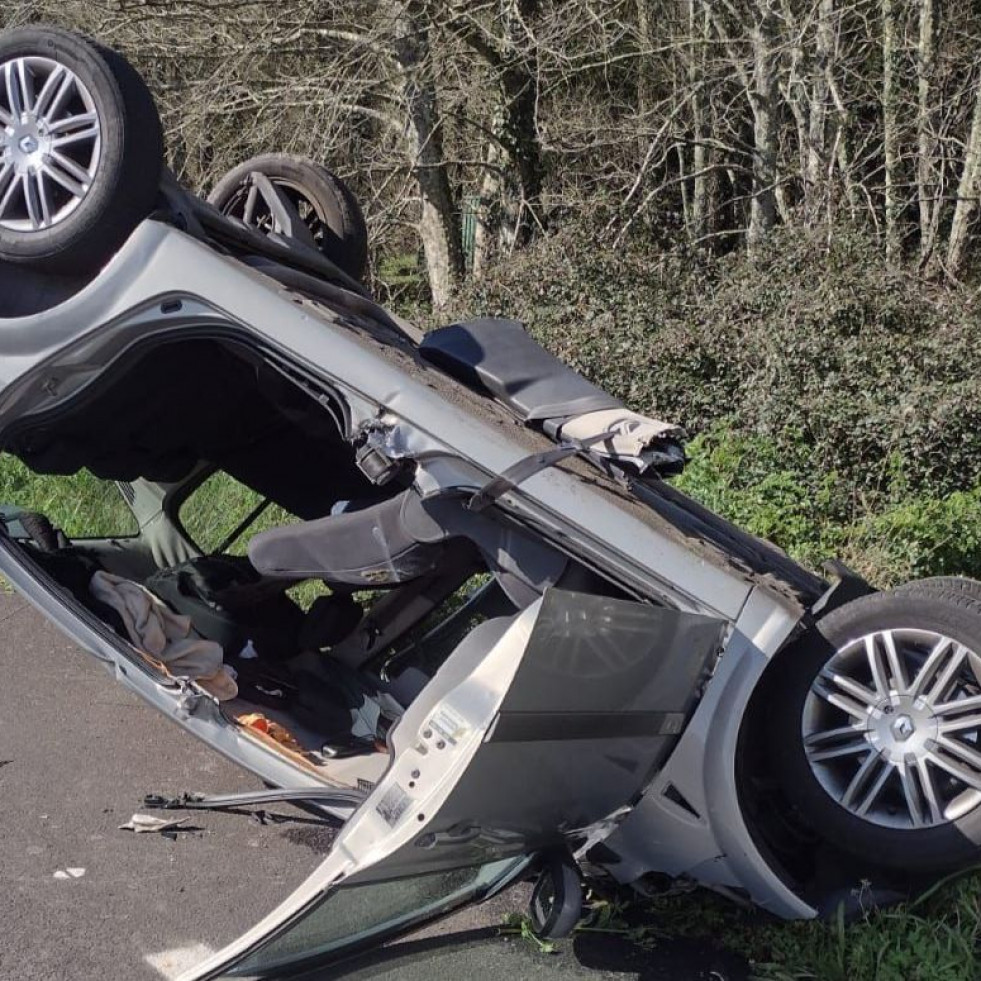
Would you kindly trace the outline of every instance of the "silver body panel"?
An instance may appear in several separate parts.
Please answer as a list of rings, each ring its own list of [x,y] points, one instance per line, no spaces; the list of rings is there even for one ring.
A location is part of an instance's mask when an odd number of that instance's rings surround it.
[[[539,447],[540,442],[493,405],[480,414],[452,396],[457,383],[375,338],[354,306],[340,310],[305,298],[190,236],[158,222],[145,221],[101,275],[67,302],[41,314],[0,321],[0,433],[35,414],[53,412],[81,393],[116,358],[136,344],[199,331],[240,338],[305,369],[338,395],[348,411],[350,432],[372,424],[383,428],[390,452],[411,455],[419,464],[418,486],[425,495],[453,488],[477,489]],[[622,859],[614,872],[626,882],[655,870],[713,885],[745,889],[755,902],[781,916],[815,915],[767,864],[746,825],[736,792],[735,763],[738,731],[751,695],[768,662],[797,627],[804,611],[799,600],[747,573],[716,550],[700,547],[634,503],[620,501],[564,467],[541,471],[501,499],[500,507],[638,593],[678,610],[718,617],[730,625],[726,648],[690,725],[643,799],[605,843]],[[5,543],[0,543],[0,571],[67,633],[105,662],[124,684],[193,733],[273,784],[297,786],[317,779],[216,720],[213,702],[159,683],[148,672],[123,668],[109,640],[50,592]],[[701,815],[697,819],[662,795],[668,783],[678,788]],[[343,864],[324,871],[307,889],[320,889]]]

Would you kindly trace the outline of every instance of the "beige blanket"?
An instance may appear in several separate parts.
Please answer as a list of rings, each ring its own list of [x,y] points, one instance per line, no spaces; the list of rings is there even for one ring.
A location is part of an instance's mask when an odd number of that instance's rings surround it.
[[[166,666],[168,673],[193,679],[203,688],[220,700],[232,699],[237,695],[237,685],[223,662],[223,651],[217,643],[201,638],[194,630],[189,618],[175,613],[159,598],[139,584],[99,570],[92,576],[89,589],[94,597],[112,608],[121,616],[132,644]]]

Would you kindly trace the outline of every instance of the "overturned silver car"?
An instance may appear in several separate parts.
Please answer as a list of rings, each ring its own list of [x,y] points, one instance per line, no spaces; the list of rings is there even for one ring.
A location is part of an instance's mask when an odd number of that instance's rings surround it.
[[[132,536],[68,538],[28,501],[8,502],[0,529],[0,572],[120,682],[272,788],[250,799],[296,799],[342,825],[329,857],[282,906],[188,977],[270,974],[295,964],[326,963],[498,890],[521,877],[540,877],[534,920],[543,936],[570,930],[581,913],[581,881],[609,879],[650,889],[678,880],[703,884],[786,917],[815,917],[864,878],[889,891],[978,860],[981,828],[981,592],[968,580],[932,580],[878,595],[841,566],[829,583],[688,499],[668,483],[685,463],[678,427],[639,416],[542,350],[519,323],[491,319],[452,324],[424,336],[376,304],[361,285],[366,237],[356,202],[340,181],[315,164],[273,156],[243,165],[204,203],[163,171],[158,121],[143,84],[121,58],[67,32],[32,27],[0,37],[0,443],[37,474],[90,473],[117,484],[139,527]],[[186,529],[186,504],[218,473],[249,489],[257,503],[208,548]],[[296,585],[321,583],[312,601],[295,602]],[[193,797],[159,804],[209,807],[223,802]]]

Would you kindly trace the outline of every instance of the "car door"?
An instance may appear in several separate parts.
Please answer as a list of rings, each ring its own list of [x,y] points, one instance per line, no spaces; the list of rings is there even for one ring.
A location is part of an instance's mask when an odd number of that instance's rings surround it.
[[[574,848],[602,837],[642,791],[684,727],[720,649],[725,624],[718,620],[628,601],[554,589],[517,616],[486,621],[471,631],[389,733],[391,761],[386,773],[341,830],[327,858],[294,894],[239,940],[184,976],[183,981],[203,981],[225,977],[270,977],[343,958],[465,904],[478,901],[520,876],[538,851],[561,844]]]

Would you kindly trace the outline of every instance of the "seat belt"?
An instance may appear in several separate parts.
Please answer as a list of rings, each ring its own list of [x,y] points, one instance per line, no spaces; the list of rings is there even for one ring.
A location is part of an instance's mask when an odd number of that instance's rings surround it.
[[[617,430],[611,429],[583,440],[565,441],[556,448],[525,457],[506,469],[503,473],[494,478],[472,496],[465,506],[470,512],[481,512],[505,494],[538,473],[550,468],[569,458],[587,450],[592,446],[607,440],[617,435]]]

